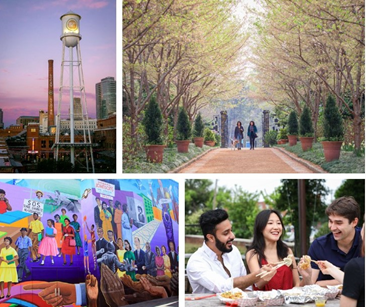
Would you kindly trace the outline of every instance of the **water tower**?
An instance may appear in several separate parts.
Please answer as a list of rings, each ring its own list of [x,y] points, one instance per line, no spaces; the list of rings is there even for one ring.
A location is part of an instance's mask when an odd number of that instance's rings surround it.
[[[81,56],[80,45],[81,36],[80,33],[80,22],[81,16],[70,11],[60,17],[62,25],[62,33],[60,39],[62,42],[62,51],[61,72],[59,93],[58,106],[56,118],[56,137],[54,146],[56,162],[62,153],[60,149],[70,150],[70,161],[75,166],[75,149],[80,153],[84,151],[87,171],[89,171],[89,152],[90,154],[90,160],[92,167],[92,171],[94,174],[94,165],[92,148],[92,144],[87,107]],[[74,102],[74,98],[80,98],[82,106],[82,130],[78,137],[77,142],[75,142]],[[68,120],[69,120],[70,133],[61,130],[61,120]],[[63,103],[62,99],[63,93],[65,96],[69,95],[69,108],[62,107],[68,102]],[[68,83],[64,84],[64,73],[68,66],[69,77]],[[68,48],[68,55],[66,55],[65,48]],[[76,78],[74,83],[74,67]],[[65,113],[65,109],[70,111]],[[74,58],[74,49],[76,56]]]

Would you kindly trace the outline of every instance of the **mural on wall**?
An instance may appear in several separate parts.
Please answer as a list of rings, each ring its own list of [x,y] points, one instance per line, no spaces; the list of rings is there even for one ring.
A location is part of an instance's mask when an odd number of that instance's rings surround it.
[[[121,306],[168,296],[177,295],[178,267],[178,226],[179,222],[178,183],[172,180],[140,180],[136,179],[86,180],[3,180],[0,184],[0,306],[99,306]]]

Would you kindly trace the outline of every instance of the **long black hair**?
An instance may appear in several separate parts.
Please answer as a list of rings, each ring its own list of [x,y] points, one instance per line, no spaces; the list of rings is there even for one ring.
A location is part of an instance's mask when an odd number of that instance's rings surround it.
[[[251,245],[248,250],[248,251],[253,249],[254,252],[253,255],[258,255],[258,259],[260,267],[262,266],[262,259],[266,260],[264,252],[266,246],[263,234],[263,231],[267,224],[270,216],[273,213],[277,215],[281,223],[283,231],[285,229],[284,226],[281,215],[278,211],[270,209],[271,210],[263,210],[256,216],[254,228],[254,232],[253,241]],[[288,247],[280,238],[277,242],[277,255],[279,259],[283,259],[288,256]]]

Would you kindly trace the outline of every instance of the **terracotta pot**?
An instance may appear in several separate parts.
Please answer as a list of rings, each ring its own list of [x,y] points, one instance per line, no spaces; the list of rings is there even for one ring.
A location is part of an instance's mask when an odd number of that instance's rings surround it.
[[[341,147],[343,142],[341,141],[325,141],[321,142],[323,146],[324,154],[326,162],[330,162],[334,160],[338,160],[340,156]]]
[[[297,144],[297,135],[288,135],[289,145],[289,146],[293,146]]]
[[[215,146],[215,141],[204,141],[204,144],[208,146],[212,146],[211,147]]]
[[[188,152],[189,144],[192,141],[190,140],[178,140],[176,141],[177,147],[177,149],[179,153],[186,153]]]
[[[194,139],[194,143],[196,147],[198,147],[202,148],[203,146],[204,138],[202,137],[195,137]]]
[[[289,141],[286,139],[281,139],[277,141],[277,144],[282,145],[280,144],[285,144]]]
[[[300,137],[301,147],[302,145],[302,150],[305,151],[310,150],[312,147],[313,142],[314,138],[315,137]]]
[[[147,157],[147,161],[151,163],[162,163],[163,159],[163,155],[164,149],[166,146],[167,145],[146,145],[145,148]]]

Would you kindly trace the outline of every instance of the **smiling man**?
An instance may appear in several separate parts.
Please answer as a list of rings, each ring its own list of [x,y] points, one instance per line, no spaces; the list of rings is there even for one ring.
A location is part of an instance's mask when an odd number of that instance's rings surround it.
[[[360,207],[353,197],[342,197],[333,201],[327,208],[325,212],[328,217],[328,226],[331,232],[324,236],[317,238],[312,244],[308,253],[313,260],[326,260],[343,270],[348,261],[352,259],[360,256],[360,247],[362,243],[360,233],[361,229],[357,225],[360,215]],[[323,275],[316,263],[312,262],[312,281],[322,286],[339,284],[339,282],[335,280],[329,275]]]
[[[188,278],[194,293],[218,293],[228,291],[236,287],[240,288],[243,290],[259,280],[256,276],[259,272],[272,270],[269,266],[264,266],[260,271],[254,272],[248,275],[244,266],[240,252],[233,244],[235,238],[227,212],[221,209],[211,210],[202,214],[199,221],[204,238],[203,244],[190,258],[187,265],[187,272]]]

